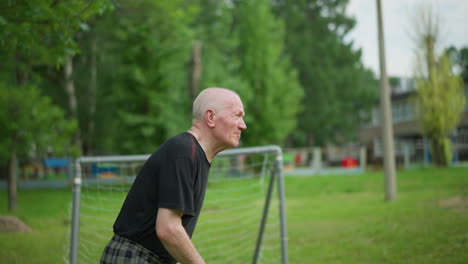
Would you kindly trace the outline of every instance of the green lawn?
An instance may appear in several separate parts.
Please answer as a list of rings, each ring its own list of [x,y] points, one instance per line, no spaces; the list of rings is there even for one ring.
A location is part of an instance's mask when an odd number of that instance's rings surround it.
[[[20,191],[18,194],[18,211],[13,215],[17,216],[33,229],[33,233],[0,233],[0,263],[10,264],[17,263],[64,263],[62,260],[64,256],[66,239],[67,233],[69,229],[71,192],[70,190],[43,190],[39,191]],[[7,214],[6,192],[2,191],[0,194],[1,199],[0,210],[1,215]]]
[[[468,168],[452,168],[448,169],[418,169],[398,172],[398,199],[390,204],[384,201],[383,172],[371,172],[361,175],[337,175],[309,177],[286,177],[287,214],[289,243],[289,260],[290,264],[330,263],[468,263]],[[65,251],[68,247],[67,235],[70,219],[69,215],[71,195],[71,190],[19,191],[19,209],[15,214],[34,229],[33,233],[17,234],[0,234],[0,263],[64,263]],[[6,214],[6,192],[1,191],[0,215]],[[216,212],[219,208],[208,205],[207,212]]]
[[[368,173],[364,175],[303,178],[290,178],[286,180],[287,192],[288,228],[290,239],[290,263],[447,263],[468,263],[468,168],[454,168],[452,169],[427,169],[398,172],[398,199],[390,203],[384,202],[383,173]],[[456,203],[448,208],[439,206],[441,202],[455,196],[464,197],[464,203]]]

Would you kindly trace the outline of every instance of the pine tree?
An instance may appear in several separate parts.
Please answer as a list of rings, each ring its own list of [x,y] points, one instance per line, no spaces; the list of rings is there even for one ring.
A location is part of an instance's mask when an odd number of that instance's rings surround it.
[[[283,43],[285,34],[283,22],[273,15],[269,1],[265,0],[249,0],[238,3],[236,14],[236,30],[239,42],[239,55],[241,59],[241,76],[248,84],[250,92],[241,94],[245,102],[246,118],[248,129],[244,138],[245,142],[252,145],[269,144],[282,144],[288,135],[297,125],[296,117],[301,108],[300,101],[303,93],[302,88],[298,81],[297,73],[291,64],[288,56],[285,52]]]
[[[284,0],[275,1],[273,6],[276,14],[285,20],[286,28],[286,48],[291,55],[293,64],[298,70],[300,83],[304,88],[305,95],[302,101],[304,108],[299,117],[299,128],[294,134],[295,144],[322,145],[328,142],[333,142],[338,137],[346,140],[355,139],[360,124],[370,116],[370,110],[377,97],[377,83],[372,72],[364,67],[361,61],[361,51],[355,49],[352,42],[346,40],[346,36],[355,25],[355,21],[345,13],[348,0],[327,0],[323,1],[307,0],[288,1]]]

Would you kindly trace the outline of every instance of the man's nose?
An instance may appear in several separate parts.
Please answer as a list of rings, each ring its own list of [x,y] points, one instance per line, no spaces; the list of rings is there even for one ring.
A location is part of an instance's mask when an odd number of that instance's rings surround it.
[[[239,126],[239,127],[241,130],[245,130],[247,128],[246,124],[242,118]]]

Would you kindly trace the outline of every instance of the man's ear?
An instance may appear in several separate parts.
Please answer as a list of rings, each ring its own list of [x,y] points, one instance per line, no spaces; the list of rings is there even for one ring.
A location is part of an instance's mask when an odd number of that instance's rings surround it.
[[[210,108],[205,111],[205,120],[208,126],[210,127],[214,127],[215,125],[215,111],[212,109]]]

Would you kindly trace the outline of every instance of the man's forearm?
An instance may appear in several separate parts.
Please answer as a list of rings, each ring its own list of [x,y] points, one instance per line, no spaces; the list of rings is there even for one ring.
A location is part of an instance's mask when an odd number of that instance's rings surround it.
[[[187,234],[183,228],[180,230],[173,230],[172,235],[169,237],[164,239],[160,239],[166,249],[170,254],[182,264],[206,264],[194,246],[192,242]]]
[[[157,236],[170,254],[182,264],[206,264],[194,246],[190,238],[182,225],[181,218],[183,214],[181,211],[172,209],[159,208],[155,227]]]

